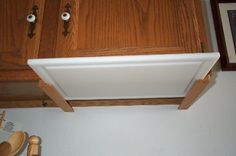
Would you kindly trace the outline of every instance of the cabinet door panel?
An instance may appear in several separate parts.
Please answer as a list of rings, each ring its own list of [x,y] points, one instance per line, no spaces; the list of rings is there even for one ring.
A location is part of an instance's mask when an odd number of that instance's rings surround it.
[[[172,53],[195,52],[199,52],[201,49],[201,42],[199,36],[198,21],[196,13],[195,0],[112,0],[62,0],[61,2],[60,13],[62,13],[66,4],[71,3],[71,19],[69,29],[70,33],[66,36],[62,36],[63,28],[63,22],[59,18],[57,38],[56,51],[58,57],[75,56],[88,56],[111,55],[147,54],[158,53]]]
[[[42,18],[44,7],[44,0],[26,0],[22,1],[16,0],[0,0],[0,8],[1,20],[2,24],[0,26],[0,61],[15,64],[26,64],[26,60],[29,58],[36,58],[37,56],[39,46],[41,31]],[[26,19],[27,15],[30,14],[34,5],[38,6],[37,14],[38,14],[36,26],[34,32],[35,34],[32,39],[28,37],[29,28],[29,24]]]
[[[23,38],[22,31],[25,31],[26,25],[28,23],[24,23],[25,18],[25,14],[26,16],[28,12],[28,6],[29,0],[25,0],[24,2],[20,3],[15,0],[16,1],[2,0],[0,2],[0,7],[1,19],[3,22],[0,28],[1,40],[0,45],[1,53],[18,53],[21,46],[20,42],[24,39]]]

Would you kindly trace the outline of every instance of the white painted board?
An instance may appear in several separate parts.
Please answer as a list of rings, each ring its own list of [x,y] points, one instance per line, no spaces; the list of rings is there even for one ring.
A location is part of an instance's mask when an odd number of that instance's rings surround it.
[[[66,100],[78,100],[101,99],[119,99],[154,98],[177,97],[184,97],[195,80],[203,79],[219,58],[219,53],[196,53],[194,54],[175,54],[153,55],[123,56],[90,57],[70,58],[37,59],[32,59],[28,60],[28,63],[31,67],[39,76],[43,81],[54,86]]]

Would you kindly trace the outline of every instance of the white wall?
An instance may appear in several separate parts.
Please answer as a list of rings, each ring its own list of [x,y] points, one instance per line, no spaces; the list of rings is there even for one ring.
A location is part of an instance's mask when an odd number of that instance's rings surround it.
[[[14,120],[23,124],[23,129],[31,135],[35,134],[41,136],[42,140],[42,156],[123,156],[221,156],[236,156],[236,72],[219,72],[214,86],[199,99],[191,108],[186,111],[178,111],[175,106],[145,106],[111,107],[101,107],[79,108],[75,109],[75,113],[65,113],[58,109],[7,109],[7,115],[9,120]]]
[[[9,120],[15,120],[23,124],[23,129],[31,135],[34,134],[41,136],[42,140],[42,156],[74,156],[78,155],[83,156],[152,156],[156,155],[161,156],[236,156],[236,93],[236,72],[219,72],[215,85],[187,111],[178,111],[175,106],[141,106],[129,107],[100,107],[78,108],[75,113],[65,113],[58,109],[8,109],[7,114]]]

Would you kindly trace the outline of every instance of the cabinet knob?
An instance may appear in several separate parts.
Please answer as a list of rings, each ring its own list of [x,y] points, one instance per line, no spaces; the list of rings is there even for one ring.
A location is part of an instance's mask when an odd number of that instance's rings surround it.
[[[70,18],[70,13],[68,12],[63,12],[61,15],[61,19],[64,21],[68,21]]]
[[[69,26],[71,15],[70,8],[71,10],[71,6],[68,2],[65,6],[65,9],[63,13],[61,14],[61,18],[64,23],[63,28],[64,26],[64,31],[61,33],[65,36],[67,36],[69,33]]]
[[[34,31],[36,27],[37,20],[37,16],[38,6],[34,5],[32,8],[32,9],[31,13],[27,16],[27,20],[29,24],[28,36],[29,38],[33,38],[34,34],[35,35]]]
[[[29,14],[27,17],[27,21],[30,23],[34,23],[36,20],[36,16],[33,14]]]

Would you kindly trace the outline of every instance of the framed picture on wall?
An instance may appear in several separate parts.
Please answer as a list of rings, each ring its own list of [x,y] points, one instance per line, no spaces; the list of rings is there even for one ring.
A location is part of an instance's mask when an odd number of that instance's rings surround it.
[[[211,4],[214,21],[217,39],[219,50],[221,54],[221,64],[222,70],[236,70],[236,0],[211,0]]]

